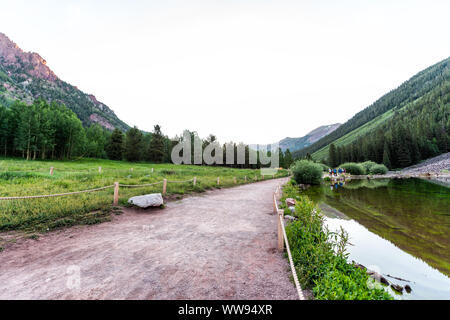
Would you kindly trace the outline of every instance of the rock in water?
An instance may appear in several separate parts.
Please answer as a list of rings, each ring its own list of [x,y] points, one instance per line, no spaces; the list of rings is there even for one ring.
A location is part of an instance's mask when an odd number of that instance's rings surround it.
[[[403,291],[403,287],[401,285],[395,284],[391,284],[391,288],[400,293],[404,292]]]
[[[129,199],[128,203],[135,205],[142,208],[147,208],[151,206],[159,206],[163,205],[163,199],[161,193],[156,193],[152,194],[149,194],[140,196],[136,196]]]

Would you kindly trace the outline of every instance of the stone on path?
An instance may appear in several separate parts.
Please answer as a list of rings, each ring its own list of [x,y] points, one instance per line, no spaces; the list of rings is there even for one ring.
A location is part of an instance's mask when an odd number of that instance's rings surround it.
[[[161,206],[163,203],[163,199],[161,193],[156,193],[152,194],[149,194],[140,196],[136,196],[129,199],[128,203],[135,205],[142,208],[147,208],[151,206]]]

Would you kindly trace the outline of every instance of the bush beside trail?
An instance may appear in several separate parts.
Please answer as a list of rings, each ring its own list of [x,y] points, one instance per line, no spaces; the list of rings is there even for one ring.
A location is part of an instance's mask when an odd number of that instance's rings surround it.
[[[321,165],[307,160],[300,160],[295,162],[291,168],[295,181],[300,184],[321,184],[322,174],[323,170]]]
[[[366,174],[365,168],[360,164],[356,163],[351,163],[351,162],[349,163],[345,163],[340,165],[340,167],[346,170],[346,172],[352,175],[362,175]]]
[[[388,170],[386,166],[382,164],[378,164],[372,161],[365,161],[367,162],[359,163],[350,162],[342,164],[341,163],[340,167],[345,169],[346,171],[347,172],[353,175],[380,174],[386,174]]]
[[[361,163],[360,164],[364,167],[365,173],[365,174],[369,174],[370,173],[373,166],[377,165],[378,164],[372,161],[366,161]]]
[[[386,166],[382,164],[377,164],[373,166],[372,166],[370,170],[370,174],[378,174],[382,175],[387,173],[388,170]]]

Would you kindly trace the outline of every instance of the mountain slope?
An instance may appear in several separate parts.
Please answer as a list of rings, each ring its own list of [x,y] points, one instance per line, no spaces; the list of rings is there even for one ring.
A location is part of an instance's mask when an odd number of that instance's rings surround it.
[[[327,125],[319,127],[310,132],[302,137],[296,138],[292,138],[288,137],[283,139],[278,143],[283,152],[288,149],[292,152],[302,149],[308,146],[337,129],[341,124],[337,123],[335,124]]]
[[[45,60],[38,53],[25,52],[21,49],[4,34],[0,32],[0,102],[7,105],[17,98],[30,104],[35,98],[42,97],[49,101],[58,101],[63,103],[69,108],[75,112],[85,126],[94,123],[98,123],[104,127],[110,129],[118,128],[122,130],[126,130],[130,127],[119,119],[109,107],[99,101],[92,95],[86,94],[74,86],[59,79],[47,65]]]
[[[410,104],[433,91],[435,89],[447,83],[450,78],[450,57],[420,72],[398,87],[385,95],[368,107],[361,111],[333,132],[309,146],[293,154],[295,158],[303,157],[308,153],[312,154],[315,159],[321,160],[327,157],[329,143],[335,142],[338,145],[346,145],[354,141],[359,137],[378,127],[391,117],[397,111]],[[391,111],[391,114],[387,112]]]

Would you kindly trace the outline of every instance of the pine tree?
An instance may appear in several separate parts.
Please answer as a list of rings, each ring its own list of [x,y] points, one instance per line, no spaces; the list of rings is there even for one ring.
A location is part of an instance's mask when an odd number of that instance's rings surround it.
[[[0,152],[5,156],[7,155],[8,141],[8,133],[9,125],[8,127],[10,114],[9,109],[1,105],[0,106]]]
[[[279,163],[279,167],[285,168],[286,167],[285,164],[285,157],[283,151],[282,152],[281,148],[278,148]]]
[[[149,152],[148,150],[150,162],[151,161],[158,163],[163,161],[164,155],[164,138],[162,134],[161,129],[159,125],[155,125],[153,133],[150,141],[149,150]]]
[[[126,134],[125,145],[125,150],[124,155],[126,160],[129,161],[139,161],[143,158],[141,157],[142,153],[142,148],[143,136],[142,132],[136,127],[132,127],[134,128],[129,129]]]
[[[116,160],[122,160],[123,156],[124,148],[124,139],[122,131],[121,131],[117,128],[116,127],[113,131],[106,149],[107,153],[109,159]]]
[[[437,145],[440,151],[440,152],[444,153],[448,151],[448,137],[446,132],[444,128],[438,128],[437,131],[436,135],[437,137]]]
[[[412,162],[411,161],[411,155],[409,145],[411,144],[409,143],[410,139],[404,126],[399,126],[398,130],[397,131],[397,135],[396,146],[397,156],[397,161],[399,166],[401,167],[405,167],[409,166]]]
[[[284,165],[286,166],[282,168],[288,168],[292,165],[293,161],[293,158],[291,153],[289,149],[286,149],[285,153],[284,154]]]
[[[384,146],[383,155],[383,159],[382,161],[385,166],[390,169],[391,168],[391,164],[389,154],[389,148],[387,142],[385,142]]]
[[[329,158],[329,163],[330,167],[336,167],[338,164],[338,156],[337,154],[335,145],[332,142],[329,147],[329,155],[328,160]]]
[[[307,153],[306,156],[306,160],[312,161],[312,157],[310,153]]]

